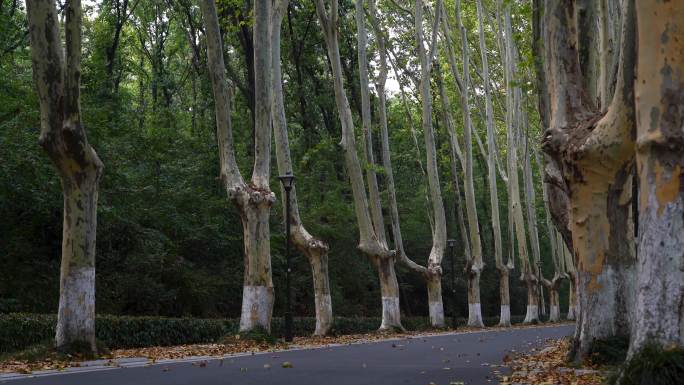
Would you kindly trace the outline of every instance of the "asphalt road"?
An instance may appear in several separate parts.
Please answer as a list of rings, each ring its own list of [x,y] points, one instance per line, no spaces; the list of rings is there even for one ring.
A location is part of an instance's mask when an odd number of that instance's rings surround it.
[[[559,326],[445,335],[322,348],[261,354],[196,362],[161,363],[142,367],[122,368],[76,373],[69,373],[8,381],[12,385],[36,385],[40,384],[65,385],[248,385],[307,385],[311,384],[336,385],[395,385],[406,384],[427,385],[431,383],[442,385],[462,382],[467,385],[485,385],[498,383],[493,370],[505,372],[504,368],[491,366],[501,364],[504,355],[512,350],[523,351],[540,346],[547,338],[558,338],[572,334],[574,325]],[[292,368],[283,368],[282,364],[287,361],[292,364]]]

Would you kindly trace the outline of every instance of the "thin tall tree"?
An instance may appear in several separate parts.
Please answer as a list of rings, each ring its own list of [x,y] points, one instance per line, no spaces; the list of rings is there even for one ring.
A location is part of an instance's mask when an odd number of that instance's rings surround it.
[[[316,324],[315,335],[325,335],[330,333],[333,323],[332,305],[328,269],[328,245],[322,240],[310,234],[304,226],[301,219],[295,186],[293,185],[290,195],[291,212],[290,217],[290,237],[292,242],[299,251],[306,256],[311,266],[313,279],[315,306]],[[278,170],[280,174],[292,173],[293,169],[292,159],[290,153],[283,89],[280,43],[280,31],[283,18],[290,0],[275,0],[273,7],[272,24],[272,48],[273,60],[272,64],[273,74],[273,103],[272,110],[276,157]],[[281,189],[283,200],[283,210],[285,210],[285,192]]]

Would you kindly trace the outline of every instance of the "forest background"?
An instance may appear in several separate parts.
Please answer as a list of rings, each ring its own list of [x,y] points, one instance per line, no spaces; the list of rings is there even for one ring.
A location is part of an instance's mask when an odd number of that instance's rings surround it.
[[[239,317],[243,277],[243,241],[239,213],[227,198],[220,180],[212,93],[206,65],[206,51],[199,9],[189,0],[110,0],[86,3],[83,35],[82,100],[83,119],[91,142],[105,165],[98,210],[96,305],[98,314],[210,317]],[[0,0],[0,237],[0,312],[57,313],[63,203],[59,180],[45,152],[38,146],[40,115],[32,74],[24,5],[19,0]],[[341,134],[325,47],[313,1],[290,1],[283,24],[281,48],[286,111],[300,207],[306,227],[330,245],[329,263],[332,300],[336,316],[378,316],[381,310],[378,281],[372,265],[356,248],[358,231],[340,142]],[[388,114],[391,149],[405,251],[424,265],[432,244],[426,179],[421,170],[424,151],[417,87],[409,80],[419,74],[413,31],[397,29],[389,37],[398,74],[391,74]],[[232,116],[238,162],[244,170],[253,164],[253,47],[249,0],[217,0],[234,100]],[[523,90],[522,105],[530,119],[524,130],[528,147],[519,150],[539,151],[539,130],[532,49],[531,2],[510,2],[515,39],[520,61],[516,82]],[[474,182],[485,266],[480,282],[484,317],[499,315],[499,283],[495,267],[486,158],[473,140]],[[489,19],[485,21],[499,159],[506,160],[505,85],[495,17],[496,1],[483,1]],[[359,136],[361,115],[353,1],[340,1],[340,44],[346,86]],[[461,240],[456,215],[456,199],[450,167],[449,140],[433,76],[434,124],[449,238]],[[484,100],[478,39],[478,20],[475,2],[463,2],[463,23],[469,35],[473,87],[473,128],[485,139]],[[285,310],[284,223],[279,198],[271,212],[271,243],[276,317]],[[427,316],[426,288],[421,276],[397,264],[402,313],[406,316]],[[460,317],[468,317],[464,248],[456,247],[456,304],[451,294],[450,255],[443,261],[446,315],[455,307]],[[313,316],[315,307],[307,258],[295,253],[293,273],[295,316]],[[544,277],[554,276],[539,167],[532,155],[535,203]],[[524,315],[528,294],[517,267],[511,274],[511,314]],[[498,177],[501,226],[506,229],[508,210],[505,183]],[[388,1],[379,3],[388,20],[400,17],[401,10]],[[377,165],[384,215],[389,218],[383,169]],[[443,71],[449,99],[458,100],[456,86],[448,71]],[[567,280],[563,282],[560,295],[561,309],[567,309]],[[271,187],[279,193],[276,167],[273,161]],[[505,256],[511,249],[508,231],[502,231]],[[439,49],[437,63],[447,69],[446,53]],[[462,123],[456,118],[456,131],[462,136]],[[375,112],[377,97],[371,93],[371,107]],[[372,59],[376,54],[371,38],[369,50]],[[454,102],[452,116],[462,115]],[[453,1],[445,1],[446,8],[453,10]],[[373,135],[379,135],[375,119]]]

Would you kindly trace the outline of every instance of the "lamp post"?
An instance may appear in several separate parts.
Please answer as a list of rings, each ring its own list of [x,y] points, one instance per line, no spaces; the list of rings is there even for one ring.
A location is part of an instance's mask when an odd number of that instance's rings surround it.
[[[455,254],[454,250],[456,246],[456,239],[448,239],[447,242],[450,251],[451,269],[451,276],[452,306],[452,326],[454,329],[457,327],[456,294],[455,281],[456,283],[455,264]]]
[[[278,177],[285,191],[286,199],[286,216],[285,220],[286,228],[286,289],[287,293],[286,298],[285,329],[285,340],[289,342],[293,340],[293,334],[292,330],[293,324],[292,314],[291,287],[290,272],[291,274],[290,253],[290,193],[292,189],[295,178],[291,171],[287,171],[285,174]]]

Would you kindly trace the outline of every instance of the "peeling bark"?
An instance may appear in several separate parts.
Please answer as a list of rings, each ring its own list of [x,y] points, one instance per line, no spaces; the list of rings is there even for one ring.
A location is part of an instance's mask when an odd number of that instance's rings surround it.
[[[546,0],[545,5],[545,67],[551,114],[550,124],[544,135],[543,148],[561,167],[560,171],[567,186],[570,200],[570,222],[574,251],[577,262],[577,291],[580,310],[575,341],[576,359],[585,356],[594,340],[629,333],[633,308],[635,262],[632,232],[628,231],[632,184],[629,177],[634,155],[634,101],[633,88],[635,47],[633,1],[625,1],[618,75],[615,93],[606,114],[597,113],[588,98],[578,60],[574,0]]]
[[[256,0],[254,4],[254,52],[255,74],[255,138],[254,165],[250,183],[245,183],[241,175],[236,162],[233,142],[230,109],[231,100],[226,77],[226,71],[223,55],[223,47],[214,0],[201,0],[200,4],[205,24],[207,42],[208,68],[214,95],[221,178],[229,198],[238,208],[243,227],[244,247],[244,276],[242,306],[240,325],[240,332],[261,328],[269,332],[274,300],[270,251],[270,232],[269,223],[270,209],[276,198],[269,188],[271,128],[271,114],[273,82],[271,76],[272,54],[271,43],[271,0]]]
[[[74,344],[85,343],[93,352],[97,352],[95,336],[95,265],[98,189],[104,166],[94,149],[89,144],[81,118],[80,102],[81,44],[82,11],[80,0],[70,0],[66,2],[64,27],[65,47],[62,47],[57,10],[53,0],[28,0],[27,6],[33,75],[39,99],[41,116],[41,131],[39,141],[56,168],[61,181],[64,203],[59,306],[55,342],[57,349],[70,349]]]
[[[648,343],[654,343],[662,347],[684,346],[684,154],[684,42],[684,8],[680,2],[645,0],[637,2],[638,34],[638,68],[635,88],[637,123],[636,159],[640,187],[638,223],[639,236],[638,249],[638,292],[636,300],[637,317],[630,349],[631,356]]]

